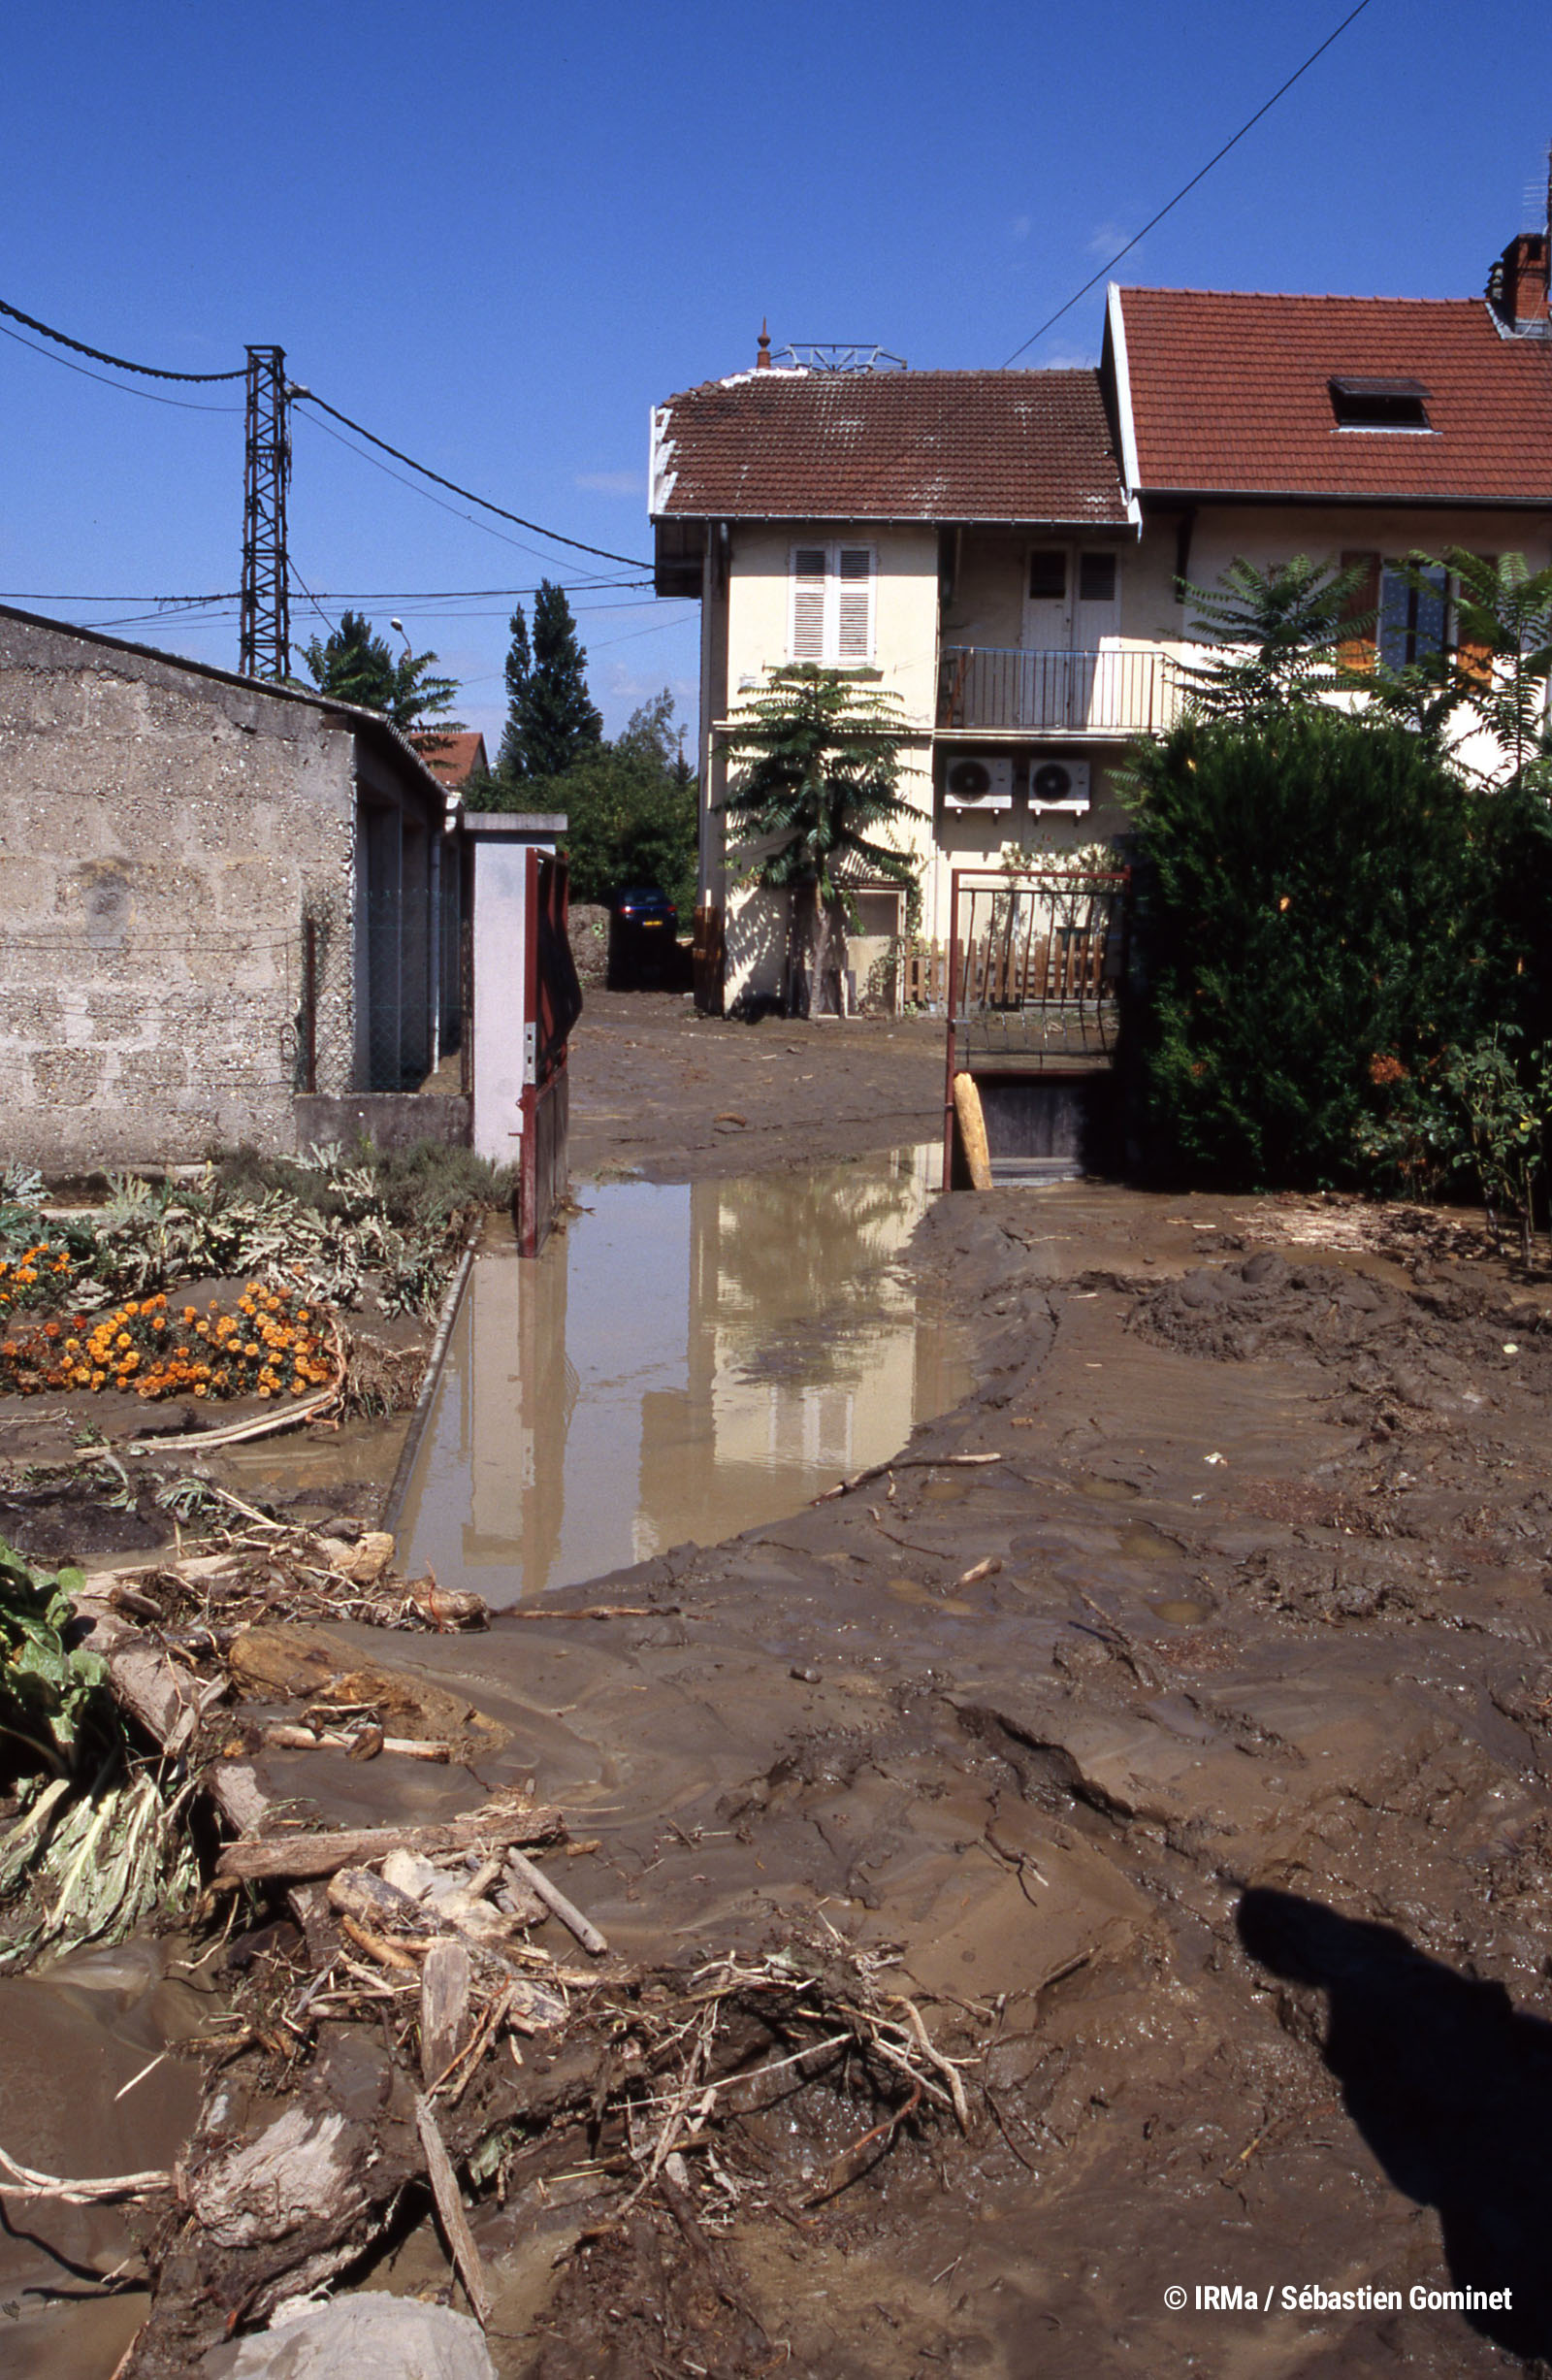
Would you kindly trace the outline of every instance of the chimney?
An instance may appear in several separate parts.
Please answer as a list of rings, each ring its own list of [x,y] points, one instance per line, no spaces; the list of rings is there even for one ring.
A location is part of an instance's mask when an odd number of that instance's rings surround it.
[[[763,320],[758,342],[757,369],[767,370],[771,368],[770,347],[767,320]],[[1545,312],[1545,291],[1546,274],[1543,260],[1542,280],[1542,311]]]
[[[1490,296],[1506,328],[1522,332],[1544,332],[1549,319],[1548,234],[1544,232],[1522,232],[1510,241],[1495,267],[1490,283]]]

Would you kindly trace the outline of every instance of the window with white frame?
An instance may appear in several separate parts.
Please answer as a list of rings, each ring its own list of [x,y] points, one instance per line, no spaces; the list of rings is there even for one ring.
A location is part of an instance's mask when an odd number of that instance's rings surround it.
[[[790,653],[793,660],[831,663],[865,662],[873,657],[876,554],[870,546],[832,541],[792,546],[791,562]]]

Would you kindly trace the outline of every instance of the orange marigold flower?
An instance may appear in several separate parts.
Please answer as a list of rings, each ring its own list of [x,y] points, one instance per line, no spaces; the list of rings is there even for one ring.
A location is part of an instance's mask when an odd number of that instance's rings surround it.
[[[183,1308],[181,1319],[185,1327],[192,1326],[197,1322],[197,1309],[189,1304]]]
[[[62,1325],[56,1320],[51,1320],[44,1325],[46,1337],[51,1340],[57,1340],[61,1335]]]
[[[201,1382],[195,1385],[193,1393],[196,1398],[202,1398],[206,1396],[207,1390],[205,1384]]]
[[[121,1330],[117,1334],[114,1344],[123,1350],[131,1347],[132,1341],[129,1333]]]
[[[272,1389],[267,1386],[261,1385],[258,1389],[258,1394],[261,1399],[269,1399],[273,1393]]]
[[[92,1371],[90,1379],[90,1386],[95,1390],[101,1389],[106,1380],[106,1373],[101,1370]]]

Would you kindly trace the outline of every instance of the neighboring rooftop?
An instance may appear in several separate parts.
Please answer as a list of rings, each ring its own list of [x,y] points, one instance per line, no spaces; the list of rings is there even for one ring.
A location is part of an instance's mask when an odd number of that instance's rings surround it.
[[[1232,495],[1505,505],[1552,504],[1552,347],[1542,339],[1509,337],[1483,300],[1431,301],[1232,293],[1130,287],[1118,291],[1141,494]],[[1396,398],[1390,421],[1354,422],[1367,393],[1371,410],[1385,411],[1384,392]]]
[[[487,751],[482,734],[476,731],[437,731],[434,725],[414,732],[412,739],[426,766],[452,792],[461,792],[473,774],[486,777],[490,774]]]
[[[653,414],[652,511],[655,518],[706,519],[1004,521],[1083,527],[1126,524],[1129,512],[1096,370],[814,373],[763,369],[676,395]]]

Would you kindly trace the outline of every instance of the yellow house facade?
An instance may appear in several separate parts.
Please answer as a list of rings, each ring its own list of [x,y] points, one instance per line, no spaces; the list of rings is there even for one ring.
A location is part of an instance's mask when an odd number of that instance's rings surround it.
[[[1347,654],[1403,663],[1454,638],[1448,573],[1420,593],[1399,566],[1416,552],[1525,553],[1534,570],[1552,564],[1552,369],[1545,233],[1509,243],[1481,300],[1415,301],[1111,288],[1101,365],[1080,371],[915,372],[810,351],[773,364],[763,335],[756,369],[676,395],[652,414],[651,493],[659,593],[700,598],[700,935],[723,953],[722,998],[731,1007],[777,997],[786,945],[783,903],[740,888],[720,816],[738,707],[781,665],[805,659],[849,671],[897,696],[908,733],[900,772],[921,876],[922,939],[947,939],[952,869],[1113,840],[1128,824],[1116,780],[1130,743],[1170,726],[1183,700],[1176,663],[1203,649],[1187,586],[1212,587],[1238,556],[1265,569],[1298,554],[1362,567],[1360,609],[1373,620]],[[904,922],[901,895],[881,884],[857,892],[860,931],[847,936],[844,997],[865,1000]]]

